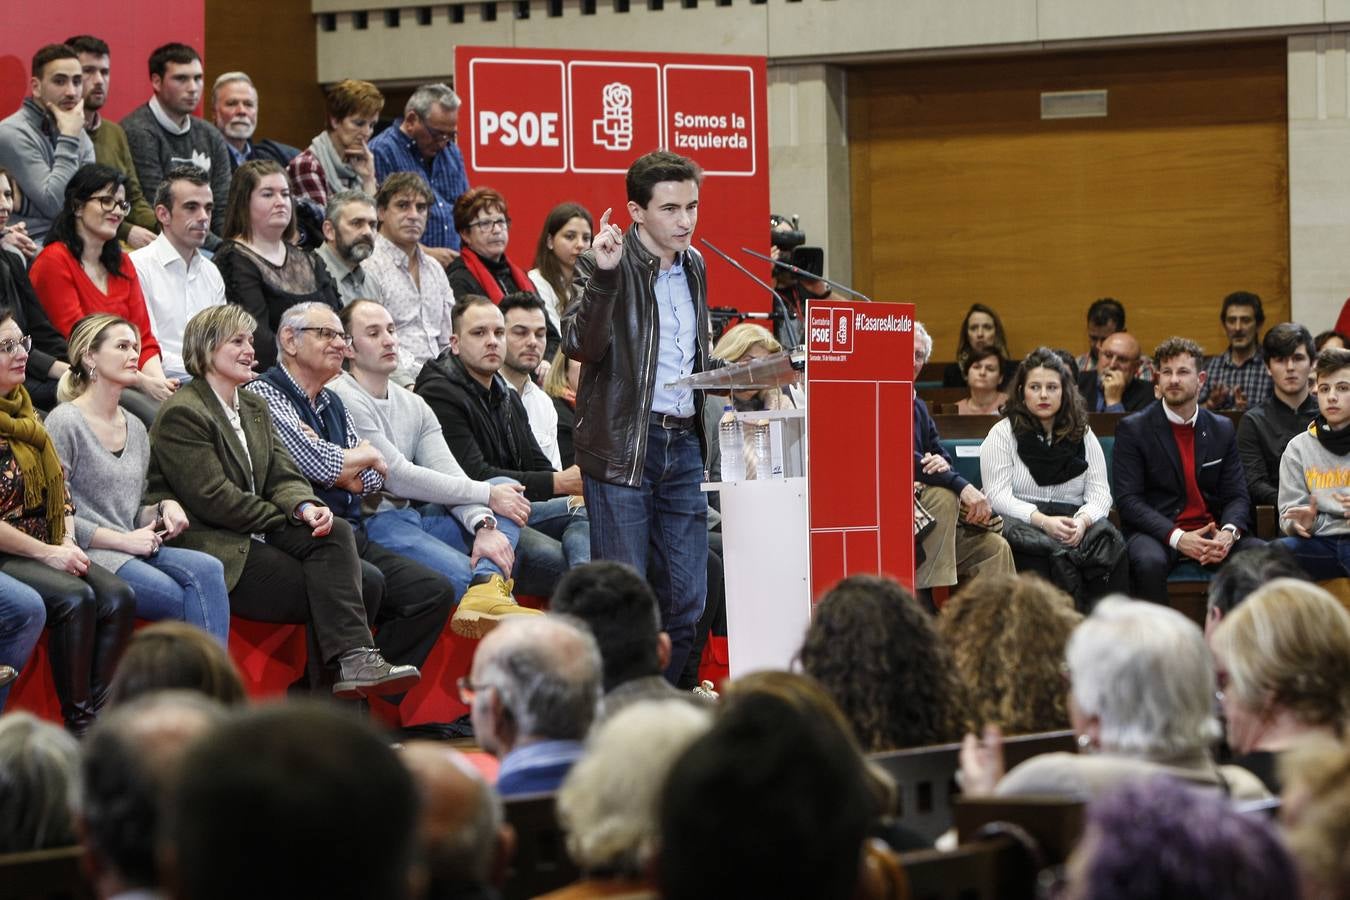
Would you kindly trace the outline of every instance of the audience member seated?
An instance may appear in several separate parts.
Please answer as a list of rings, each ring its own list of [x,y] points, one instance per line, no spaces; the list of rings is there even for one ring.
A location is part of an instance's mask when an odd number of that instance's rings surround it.
[[[321,705],[288,703],[263,707],[238,714],[192,745],[182,760],[164,808],[161,845],[163,879],[169,896],[197,900],[230,900],[245,896],[262,900],[320,897],[336,900],[405,899],[412,897],[417,828],[417,799],[412,779],[396,754],[372,728],[343,713]]]
[[[26,236],[39,245],[43,244],[54,221],[67,204],[66,186],[78,169],[95,162],[94,147],[85,131],[81,65],[77,52],[64,44],[50,44],[39,49],[32,58],[30,92],[17,111],[0,122],[0,165],[10,172],[19,189],[19,202],[14,216],[25,229]]]
[[[461,239],[460,256],[448,267],[447,274],[457,303],[471,295],[487,296],[494,304],[499,303],[506,294],[520,291],[534,293],[534,286],[525,271],[506,256],[511,224],[506,199],[491,187],[472,188],[457,200],[454,207],[454,223]],[[551,325],[549,329],[548,353],[556,351],[560,341],[558,330]]]
[[[424,740],[407,743],[398,755],[412,776],[420,807],[418,830],[421,864],[426,880],[422,900],[496,900],[515,849],[515,832],[511,825],[504,822],[503,802],[470,761],[455,749]]]
[[[573,435],[576,415],[576,392],[580,377],[581,363],[568,358],[560,349],[554,356],[542,383],[543,390],[552,399],[557,417],[557,444],[561,469],[571,469],[575,462]],[[710,477],[715,477],[717,473],[710,471]],[[716,442],[710,441],[710,451]]]
[[[247,72],[233,71],[220,74],[213,83],[211,105],[214,117],[214,123],[223,136],[230,154],[231,173],[244,163],[253,159],[270,159],[285,167],[300,151],[296,148],[274,140],[253,141],[259,114],[259,99],[257,90]]]
[[[135,382],[140,339],[135,328],[125,320],[102,312],[80,319],[70,337],[71,355],[75,362],[62,380],[59,395],[62,402],[46,419],[46,426],[60,458],[75,509],[73,537],[92,562],[117,575],[134,590],[136,617],[148,620],[179,619],[204,629],[224,646],[228,639],[230,608],[220,560],[195,550],[161,546],[189,527],[186,513],[174,499],[146,505],[141,501],[150,457],[147,431],[139,421],[124,414],[118,404],[121,393]]]
[[[915,501],[934,519],[935,525],[921,538],[916,554],[915,585],[921,594],[929,593],[932,587],[948,587],[957,583],[957,578],[980,572],[1015,572],[1011,548],[998,532],[1001,527],[995,518],[987,496],[957,472],[954,462],[943,446],[935,424],[923,400],[915,396],[913,407]],[[918,372],[928,360],[932,346],[931,338],[920,321],[914,322],[914,371]]]
[[[957,413],[961,415],[999,415],[1009,395],[998,388],[1002,377],[1003,361],[996,349],[990,347],[972,351],[967,355],[963,364],[962,375],[969,389],[969,395],[957,402]]]
[[[601,703],[602,663],[597,643],[584,626],[571,619],[552,616],[507,618],[484,638],[474,656],[470,677],[459,680],[460,699],[470,707],[475,737],[481,748],[501,759],[497,788],[502,797],[556,791],[572,766],[582,756],[583,742]]]
[[[1071,597],[1033,574],[990,574],[976,577],[951,598],[936,621],[936,630],[948,649],[971,704],[970,718],[975,722],[997,724],[1005,734],[1035,733],[1069,728],[1062,665],[1069,636],[1083,619],[1074,609]]]
[[[700,900],[711,897],[853,897],[862,870],[863,844],[876,810],[859,756],[839,730],[826,721],[807,715],[779,697],[756,693],[728,709],[675,761],[659,800],[661,847],[656,866],[661,896],[667,900]],[[717,822],[717,840],[708,840],[707,823]]]
[[[134,624],[135,599],[130,586],[94,562],[77,545],[70,496],[54,442],[37,417],[22,383],[29,341],[8,312],[0,309],[0,359],[8,364],[0,370],[0,519],[0,570],[39,592],[46,607],[52,674],[65,725],[78,736],[86,731],[105,702],[111,677]]]
[[[32,285],[55,328],[68,339],[76,322],[84,316],[101,312],[114,314],[136,325],[141,337],[139,368],[133,390],[123,395],[122,403],[147,426],[152,423],[161,403],[177,389],[179,381],[166,377],[135,267],[116,239],[116,231],[127,210],[124,177],[114,169],[94,163],[79,170],[66,186],[66,205],[53,223],[50,240],[32,266]]]
[[[301,473],[310,482],[319,499],[350,524],[360,559],[377,570],[386,587],[377,620],[376,644],[385,658],[398,663],[421,667],[441,633],[455,601],[455,592],[446,576],[412,558],[393,552],[373,541],[365,528],[362,506],[367,495],[375,502],[384,484],[387,462],[368,440],[361,439],[341,399],[325,385],[342,373],[342,362],[352,339],[333,310],[321,303],[303,303],[286,311],[278,328],[279,362],[243,389],[266,399],[273,426]]]
[[[1104,454],[1087,418],[1069,370],[1055,352],[1043,346],[1026,357],[1014,380],[1005,418],[994,424],[980,449],[982,485],[994,513],[1003,519],[1003,536],[1012,549],[1019,570],[1035,570],[1072,595],[1079,609],[1087,609],[1098,596],[1127,590],[1129,573],[1124,540],[1110,520],[1111,496]]]
[[[1277,542],[1242,553],[1220,569],[1208,584],[1206,617],[1204,631],[1208,643],[1220,622],[1260,587],[1278,578],[1308,580],[1307,574],[1288,550]]]
[[[65,361],[68,350],[64,338],[52,325],[33,288],[21,255],[9,253],[0,248],[0,306],[10,311],[23,333],[32,339],[24,384],[38,409],[49,410],[56,404],[56,385],[68,367]],[[11,209],[13,188],[8,171],[0,167],[0,230],[4,229]]]
[[[703,391],[702,410],[704,434],[709,436],[706,449],[708,476],[712,481],[720,481],[721,460],[719,442],[715,440],[725,408],[729,403],[737,411],[781,410],[795,408],[795,401],[785,387],[732,391],[729,396]],[[782,346],[769,330],[754,323],[742,323],[726,331],[712,348],[711,357],[730,363],[742,362],[763,358],[782,351]],[[747,479],[756,476],[753,448],[747,440],[743,460]]]
[[[149,58],[150,81],[153,94],[147,103],[137,107],[122,120],[142,190],[149,197],[157,196],[162,181],[170,169],[189,162],[206,172],[210,179],[214,203],[211,225],[212,237],[206,246],[213,251],[223,233],[226,202],[231,186],[231,168],[229,151],[224,139],[214,126],[192,114],[201,102],[203,90],[203,69],[199,54],[192,47],[179,43],[170,43],[157,48]]]
[[[575,264],[580,255],[591,246],[594,226],[592,216],[586,208],[577,203],[567,202],[554,207],[547,216],[536,247],[534,267],[527,273],[538,295],[544,302],[549,322],[554,330],[560,332],[562,314],[572,299]]]
[[[0,717],[0,784],[5,785],[0,791],[0,854],[69,847],[76,841],[71,809],[78,781],[79,747],[76,740],[56,726],[38,719],[29,713],[18,711]]]
[[[225,711],[220,705],[202,695],[183,691],[167,691],[144,696],[109,712],[90,733],[83,747],[76,823],[80,843],[84,850],[83,866],[98,898],[158,897],[162,885],[156,847],[161,807],[189,745],[225,721]]]
[[[308,147],[290,160],[285,169],[296,199],[310,201],[320,210],[325,209],[331,195],[347,190],[358,190],[374,196],[377,186],[374,157],[368,143],[385,100],[378,88],[366,81],[346,79],[326,89],[326,129],[315,136]]]
[[[187,321],[200,310],[226,302],[224,282],[215,264],[200,252],[206,241],[214,202],[206,174],[193,166],[182,166],[168,170],[155,198],[155,212],[163,231],[151,244],[130,254],[144,296],[150,323],[158,338],[163,368],[168,377],[181,383],[187,376],[182,357],[182,337]]]
[[[1163,776],[1121,785],[1093,801],[1088,809],[1085,833],[1067,866],[1068,882],[1061,896],[1097,900],[1134,900],[1145,896],[1154,900],[1185,900],[1202,897],[1212,900],[1258,900],[1297,896],[1298,878],[1293,861],[1269,819],[1240,812],[1227,799]]]
[[[1229,294],[1223,301],[1220,320],[1230,342],[1225,352],[1208,358],[1204,362],[1206,378],[1202,384],[1199,400],[1207,409],[1242,411],[1263,404],[1272,392],[1272,381],[1262,354],[1259,331],[1265,319],[1260,297],[1254,293],[1240,291]]]
[[[1284,323],[1269,329],[1262,342],[1263,358],[1272,382],[1272,394],[1267,400],[1248,409],[1237,425],[1237,444],[1252,502],[1259,505],[1276,505],[1278,501],[1280,461],[1286,447],[1294,436],[1305,431],[1318,412],[1318,402],[1309,389],[1315,353],[1312,336],[1304,326],[1294,323]]]
[[[1247,534],[1251,528],[1251,507],[1231,421],[1197,405],[1198,391],[1208,378],[1200,369],[1203,351],[1193,341],[1174,337],[1163,342],[1154,353],[1161,401],[1122,420],[1116,427],[1113,454],[1115,500],[1127,544],[1134,595],[1159,603],[1167,602],[1167,577],[1182,559],[1190,559],[1212,571],[1231,555],[1265,543]]]
[[[1217,626],[1211,641],[1218,677],[1219,697],[1226,721],[1228,742],[1240,764],[1255,771],[1278,793],[1278,786],[1273,783],[1275,756],[1311,741],[1343,742],[1350,719],[1350,614],[1331,594],[1305,581],[1278,578],[1259,589]]]
[[[509,578],[515,564],[515,551],[530,508],[518,483],[504,477],[483,482],[469,480],[447,446],[435,416],[420,396],[391,385],[400,338],[387,309],[371,300],[359,300],[343,308],[339,321],[353,340],[349,356],[350,374],[341,375],[329,385],[346,407],[359,438],[379,453],[386,467],[382,491],[363,498],[364,525],[371,540],[390,551],[416,561],[446,577],[460,601],[450,624],[457,634],[478,638],[505,615],[537,613],[515,603]]]
[[[669,636],[661,630],[659,609],[655,595],[646,581],[626,564],[609,561],[597,561],[574,568],[563,577],[552,596],[550,607],[552,612],[576,617],[587,625],[596,640],[602,661],[605,715],[611,717],[619,710],[640,701],[696,698],[675,688],[662,676],[669,664],[671,644]]]
[[[1068,709],[1081,753],[1045,753],[1023,762],[1004,775],[1000,731],[987,726],[982,740],[968,733],[961,752],[962,790],[970,795],[1064,795],[1090,799],[1123,782],[1152,775],[1167,775],[1244,800],[1269,797],[1259,779],[1242,768],[1216,765],[1209,751],[1219,731],[1213,712],[1215,671],[1200,628],[1180,613],[1158,604],[1118,597],[1104,598],[1070,637],[1067,651]]]
[[[1137,339],[1129,333],[1117,332],[1107,337],[1098,349],[1099,365],[1078,375],[1077,386],[1089,412],[1126,413],[1140,411],[1155,400],[1151,383],[1139,377],[1140,364],[1144,358]]]
[[[1343,427],[1350,422],[1350,349],[1326,349],[1318,355],[1316,366],[1316,395],[1320,411],[1307,430],[1291,438],[1280,461],[1278,506],[1281,526],[1288,536],[1280,540],[1315,581],[1350,576],[1350,559],[1345,554],[1350,534],[1346,489],[1350,487],[1350,431]]]
[[[966,383],[964,377],[966,362],[971,352],[978,350],[992,349],[996,351],[1003,367],[999,383],[1000,390],[1005,388],[1013,376],[1017,365],[1016,361],[1010,358],[1005,331],[1000,318],[993,309],[983,303],[976,303],[971,306],[962,322],[956,352],[956,362],[949,364],[943,371],[943,387],[963,387]],[[916,368],[915,375],[920,371]]]
[[[461,244],[454,215],[455,202],[469,189],[462,155],[456,144],[458,115],[460,100],[453,90],[444,84],[433,83],[418,87],[408,99],[402,120],[381,132],[369,145],[375,159],[376,175],[381,183],[397,172],[414,172],[422,175],[428,180],[435,198],[429,209],[423,249],[445,268],[457,257]]]
[[[109,710],[127,704],[139,697],[161,691],[193,691],[229,707],[242,706],[246,701],[245,689],[238,671],[225,649],[199,628],[171,620],[156,623],[136,631],[127,646],[113,679],[109,696]]]
[[[125,132],[118,123],[103,119],[99,111],[106,104],[110,88],[110,50],[106,41],[91,35],[79,35],[66,39],[65,44],[77,52],[82,70],[82,87],[84,107],[84,127],[93,145],[96,162],[113,167],[126,177],[127,199],[132,206],[118,230],[117,239],[133,249],[144,247],[154,240],[158,225],[155,214],[142,190]]]
[[[1303,900],[1347,900],[1350,896],[1350,747],[1320,744],[1291,751],[1282,766],[1282,779],[1285,785],[1280,816],[1285,838],[1301,875]]]
[[[551,399],[535,380],[546,373],[550,363],[544,357],[547,340],[548,322],[544,302],[534,293],[514,292],[506,295],[499,305],[506,329],[504,345],[505,351],[500,371],[507,384],[519,396],[527,414],[529,427],[538,445],[555,470],[562,470],[557,440],[558,430],[557,413]]]
[[[225,580],[234,614],[259,621],[307,624],[311,686],[332,681],[324,667],[338,670],[331,690],[339,696],[399,692],[421,677],[415,666],[390,665],[375,647],[369,625],[380,605],[384,582],[378,578],[363,586],[362,570],[350,524],[318,499],[273,427],[267,402],[238,388],[254,379],[253,320],[242,308],[228,304],[203,311],[190,320],[184,334],[184,360],[192,379],[163,409],[151,433],[151,459],[147,500],[176,499],[184,507],[191,525],[176,538],[175,545],[211,553],[225,564]]]
[[[372,255],[379,223],[373,198],[359,190],[340,191],[330,196],[323,225],[324,243],[317,248],[315,255],[325,266],[331,279],[335,284],[341,302],[344,306],[358,299],[382,300],[379,282],[367,277],[365,262]]]
[[[1126,314],[1123,304],[1113,298],[1106,297],[1096,300],[1089,306],[1087,314],[1087,335],[1090,346],[1089,351],[1076,358],[1075,365],[1080,374],[1095,370],[1099,365],[1100,345],[1111,335],[1126,331]],[[1151,360],[1146,356],[1140,356],[1137,377],[1144,381],[1154,381],[1154,375]]]
[[[444,268],[427,254],[420,244],[426,227],[428,207],[435,199],[425,180],[417,173],[401,172],[391,175],[381,186],[376,198],[379,227],[372,251],[362,266],[365,271],[365,282],[374,289],[368,299],[376,299],[390,311],[399,334],[399,366],[393,377],[399,385],[410,388],[425,363],[436,358],[448,347],[452,330],[451,314],[455,301]]]
[[[46,608],[39,593],[27,585],[0,572],[0,713],[4,710],[10,687],[26,664],[46,625]]]
[[[416,390],[434,410],[450,449],[470,477],[479,480],[505,476],[525,485],[525,495],[531,502],[530,526],[522,536],[522,554],[528,546],[529,556],[544,571],[550,569],[557,573],[590,560],[589,520],[579,499],[582,491],[580,468],[556,471],[535,441],[523,403],[500,374],[505,346],[505,321],[501,311],[482,295],[462,297],[453,310],[453,331],[449,352],[426,364],[417,378]]]
[[[1317,353],[1329,347],[1336,348],[1345,348],[1350,347],[1350,339],[1344,334],[1339,331],[1330,330],[1319,333],[1314,340],[1315,349]]]
[[[943,743],[959,740],[970,715],[966,698],[948,648],[939,640],[929,618],[917,601],[896,582],[878,576],[854,575],[840,581],[820,598],[798,655],[804,671],[818,680],[842,710],[866,753]]]
[[[241,165],[231,184],[225,230],[226,242],[214,260],[224,280],[227,301],[241,306],[259,323],[255,334],[258,363],[264,369],[276,363],[276,330],[284,312],[295,304],[318,300],[336,310],[341,306],[336,286],[327,269],[314,255],[292,244],[297,231],[289,185],[280,166],[268,160],[257,160]]]
[[[587,742],[585,754],[572,768],[557,794],[558,819],[567,836],[568,854],[584,875],[579,882],[542,896],[541,900],[585,900],[602,897],[656,898],[653,871],[660,843],[658,800],[672,765],[689,746],[711,726],[711,713],[679,701],[646,700],[630,705],[600,724]]]
[[[6,168],[0,165],[0,175],[4,176],[0,184],[0,256],[26,269],[30,261],[35,258],[40,248],[27,234],[25,223],[11,221],[16,206],[22,202],[21,191]],[[10,254],[12,258],[3,255]]]

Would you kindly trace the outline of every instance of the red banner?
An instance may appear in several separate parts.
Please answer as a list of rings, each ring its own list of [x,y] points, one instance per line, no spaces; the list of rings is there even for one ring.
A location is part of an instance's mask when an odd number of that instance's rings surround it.
[[[912,589],[914,584],[912,403],[914,305],[831,301],[810,305],[807,336],[807,459],[810,514],[811,594],[816,598],[846,574],[886,574]]]
[[[705,170],[695,242],[708,264],[710,304],[761,312],[770,309],[770,296],[702,245],[703,237],[769,281],[768,266],[740,252],[743,246],[766,254],[769,244],[765,62],[763,57],[620,53],[474,47],[456,48],[456,86],[463,103],[458,126],[470,184],[495,188],[508,200],[514,224],[507,256],[527,269],[532,265],[534,249],[547,212],[559,202],[575,201],[589,208],[597,223],[605,208],[612,208],[611,221],[622,227],[629,225],[623,176],[635,158],[663,147],[691,158]]]

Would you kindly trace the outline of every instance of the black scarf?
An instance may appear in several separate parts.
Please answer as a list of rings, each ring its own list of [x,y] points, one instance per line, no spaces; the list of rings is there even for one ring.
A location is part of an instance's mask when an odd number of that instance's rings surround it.
[[[1049,444],[1036,431],[1027,431],[1017,435],[1018,455],[1039,486],[1062,484],[1086,472],[1088,468],[1084,443],[1081,439],[1077,441],[1063,440]]]
[[[1328,451],[1336,455],[1345,455],[1350,454],[1350,427],[1343,427],[1339,430],[1330,430],[1324,416],[1318,414],[1310,427],[1313,434]]]

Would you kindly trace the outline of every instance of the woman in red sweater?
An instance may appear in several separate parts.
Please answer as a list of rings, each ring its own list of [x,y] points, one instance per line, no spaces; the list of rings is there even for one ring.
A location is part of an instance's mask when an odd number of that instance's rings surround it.
[[[66,186],[64,207],[55,220],[47,244],[32,265],[31,282],[53,325],[68,338],[77,320],[94,312],[109,312],[135,324],[143,337],[139,376],[135,388],[123,393],[122,405],[150,426],[161,403],[178,388],[178,380],[164,377],[159,346],[151,330],[148,313],[135,268],[116,239],[116,231],[130,208],[126,198],[126,178],[120,171],[104,165],[90,163],[77,171]]]

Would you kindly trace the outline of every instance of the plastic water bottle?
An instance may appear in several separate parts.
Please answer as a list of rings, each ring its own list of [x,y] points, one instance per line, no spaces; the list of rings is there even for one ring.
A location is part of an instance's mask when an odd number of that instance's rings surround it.
[[[752,433],[752,448],[756,471],[755,480],[769,480],[773,478],[769,424],[767,419],[760,419],[754,423]]]
[[[731,404],[726,404],[719,425],[720,480],[724,482],[732,482],[744,480],[745,476],[744,455],[744,440],[741,423],[735,418],[735,410]]]

